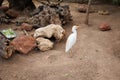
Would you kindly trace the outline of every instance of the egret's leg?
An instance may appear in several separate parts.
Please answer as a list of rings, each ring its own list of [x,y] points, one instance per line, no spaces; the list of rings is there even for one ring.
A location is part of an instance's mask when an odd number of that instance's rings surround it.
[[[69,54],[70,58],[74,57],[73,56],[72,50],[71,48]]]

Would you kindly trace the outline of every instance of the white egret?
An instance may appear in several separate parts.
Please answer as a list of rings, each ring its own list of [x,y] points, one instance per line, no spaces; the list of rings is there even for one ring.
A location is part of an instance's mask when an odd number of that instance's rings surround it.
[[[65,52],[67,53],[73,46],[76,42],[77,38],[77,30],[79,26],[74,26],[73,25],[72,30],[73,33],[69,35],[68,39],[67,39]]]

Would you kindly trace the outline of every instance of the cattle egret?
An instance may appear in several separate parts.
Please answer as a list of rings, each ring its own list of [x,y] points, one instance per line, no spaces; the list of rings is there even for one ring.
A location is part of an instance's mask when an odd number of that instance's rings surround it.
[[[79,26],[73,26],[72,29],[72,34],[69,35],[68,39],[67,39],[65,52],[67,53],[72,47],[75,43],[77,38],[77,30]]]

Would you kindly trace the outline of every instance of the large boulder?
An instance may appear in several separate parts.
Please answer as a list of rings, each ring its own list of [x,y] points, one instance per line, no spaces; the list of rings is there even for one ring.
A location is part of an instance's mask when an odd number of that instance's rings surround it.
[[[52,49],[54,44],[53,45],[53,41],[52,43],[49,39],[46,39],[41,37],[36,39],[38,45],[37,45],[40,50],[42,51],[46,51]]]
[[[32,49],[36,47],[36,41],[33,37],[29,36],[21,35],[23,36],[19,36],[14,39],[11,43],[14,47],[14,49],[24,54],[26,54],[32,50]]]
[[[42,28],[39,28],[35,31],[34,36],[36,38],[41,37],[50,38],[54,37],[57,41],[61,41],[65,36],[65,30],[59,25],[51,24],[47,26]]]

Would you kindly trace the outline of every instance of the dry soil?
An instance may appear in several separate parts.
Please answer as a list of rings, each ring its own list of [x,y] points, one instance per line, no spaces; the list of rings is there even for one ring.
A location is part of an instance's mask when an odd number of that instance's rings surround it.
[[[37,51],[33,51],[28,54],[29,55],[24,55],[16,53],[13,56],[13,57],[7,60],[0,58],[0,80],[120,80],[120,8],[116,6],[106,5],[100,4],[102,5],[94,5],[94,6],[97,10],[101,10],[105,9],[110,11],[110,15],[100,15],[97,13],[91,13],[90,16],[90,26],[86,26],[84,23],[85,18],[85,14],[83,13],[79,13],[77,10],[80,5],[81,4],[71,3],[63,3],[70,5],[71,13],[73,17],[73,22],[64,26],[64,28],[66,31],[66,38],[62,41],[58,43],[56,43],[53,49],[45,52]],[[80,25],[80,27],[78,31],[77,41],[75,45],[72,49],[72,58],[70,54],[66,54],[64,51],[65,51],[65,46],[66,40],[68,36],[71,32],[71,29],[73,25]],[[99,25],[103,22],[106,22],[111,26],[112,30],[108,31],[101,31],[98,29]],[[8,25],[1,25],[0,29],[7,28]],[[9,27],[13,27],[15,25],[9,25]]]

